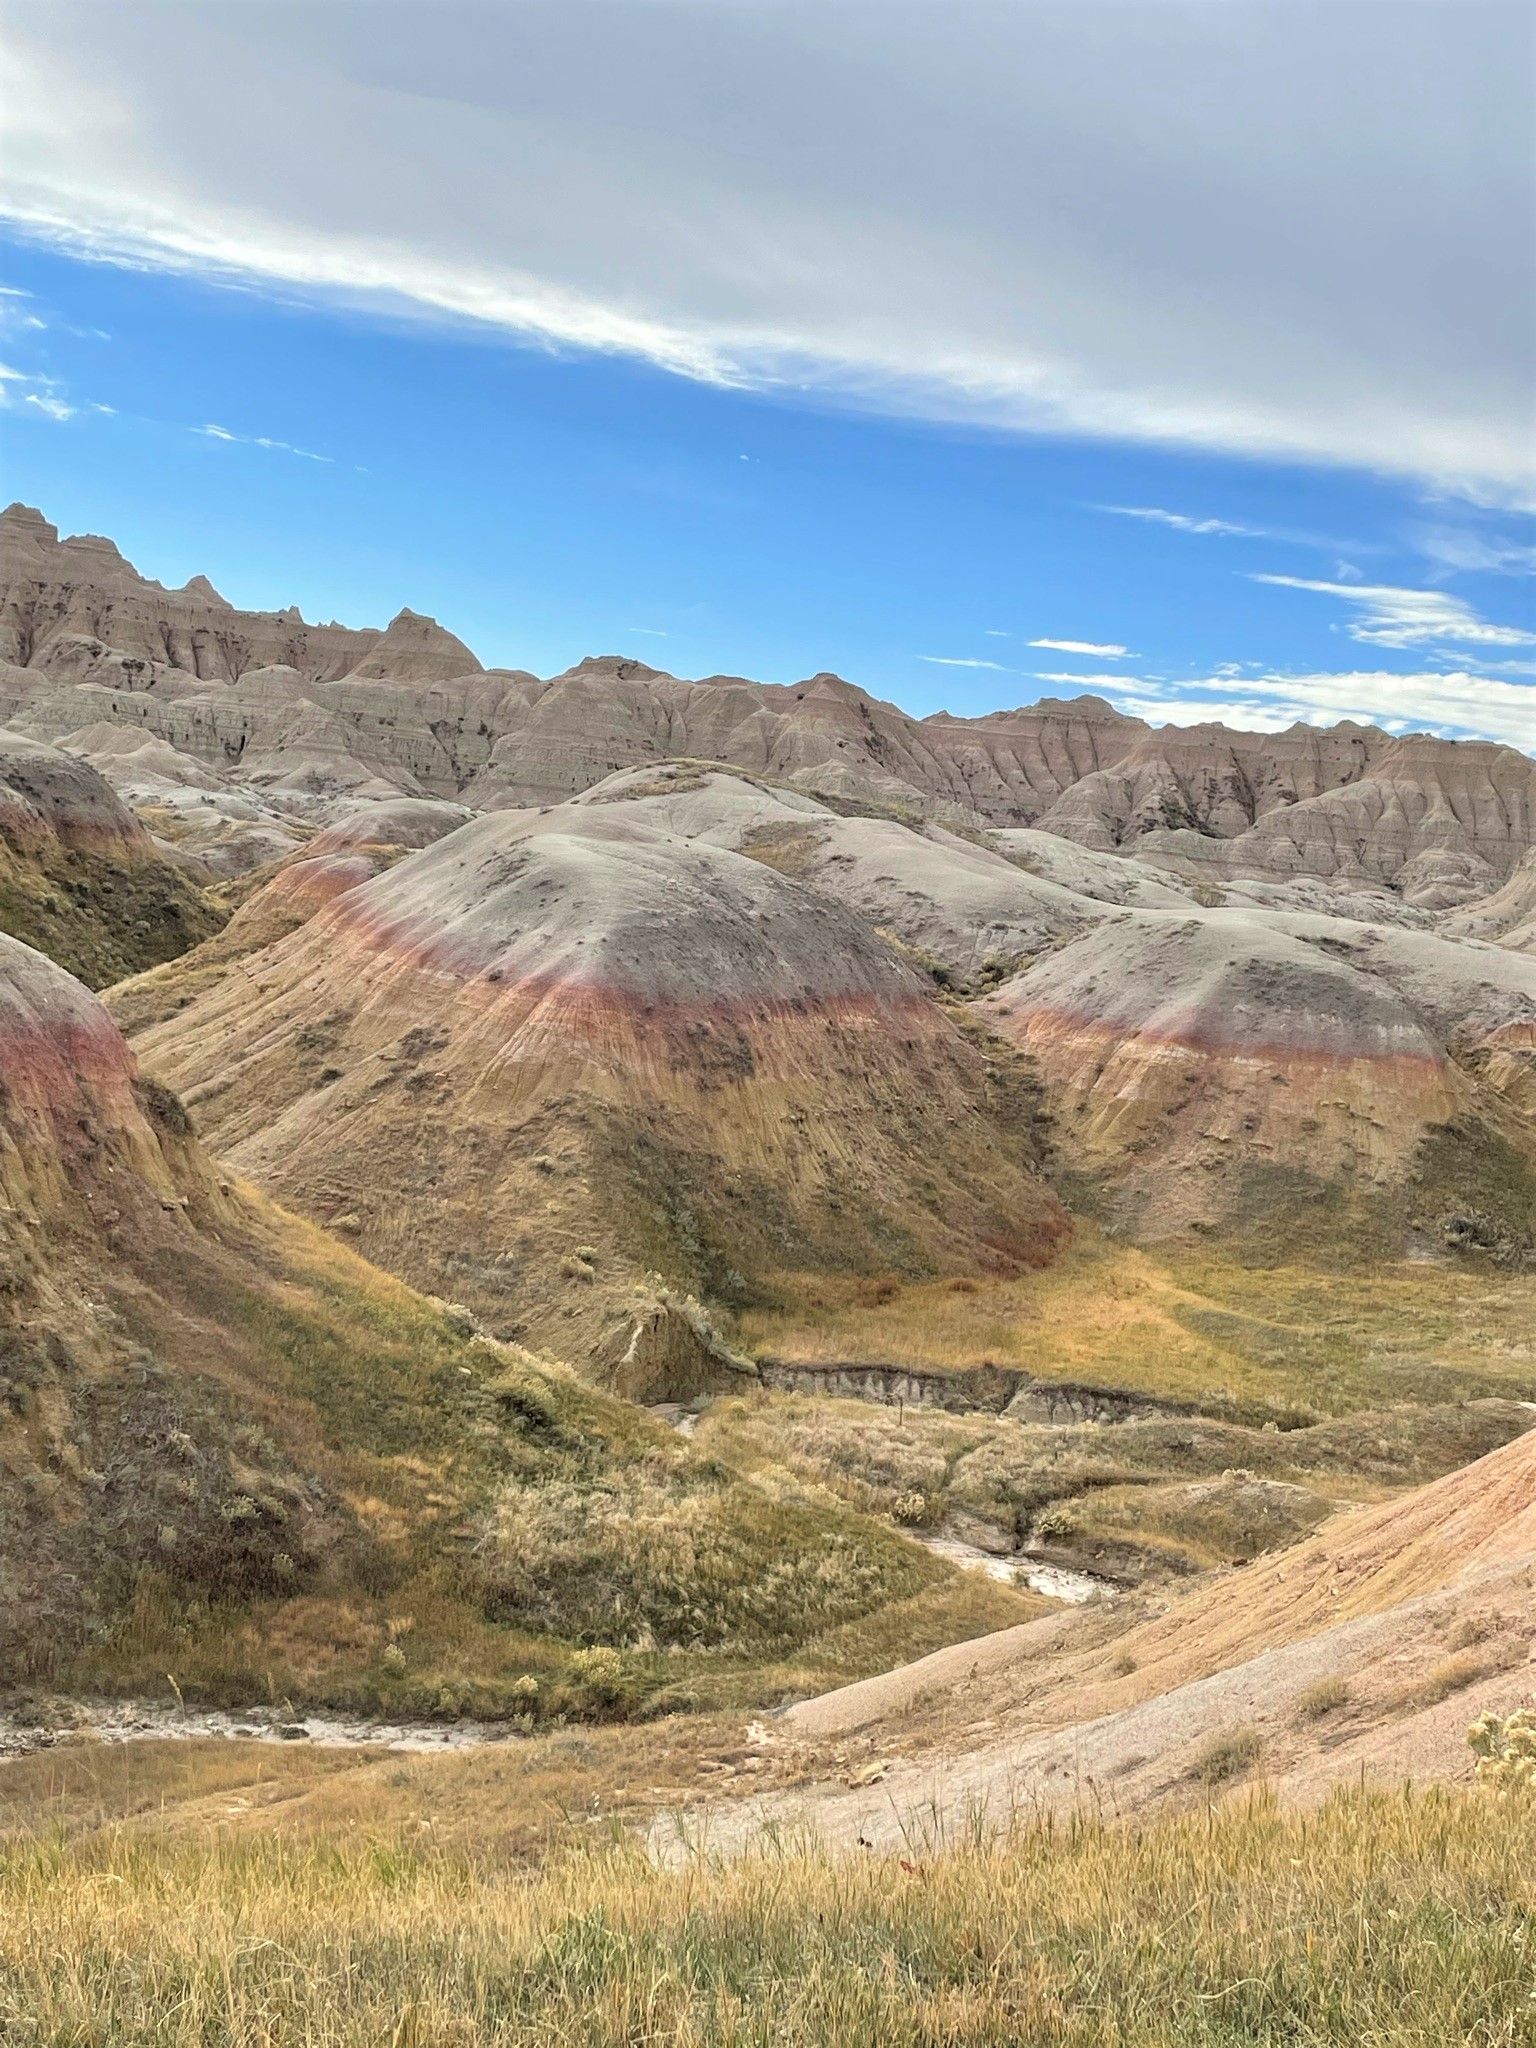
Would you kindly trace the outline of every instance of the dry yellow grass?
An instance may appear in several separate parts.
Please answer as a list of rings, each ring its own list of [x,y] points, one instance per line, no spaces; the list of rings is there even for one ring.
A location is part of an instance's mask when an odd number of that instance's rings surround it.
[[[1310,1263],[1251,1266],[1218,1249],[1171,1251],[1131,1247],[1083,1221],[1072,1244],[1048,1268],[1009,1280],[913,1283],[793,1276],[783,1283],[788,1308],[744,1312],[735,1335],[748,1350],[813,1361],[860,1360],[959,1368],[987,1360],[1055,1380],[1075,1380],[1261,1413],[1267,1407],[1333,1414],[1394,1401],[1462,1399],[1489,1394],[1536,1396],[1536,1276],[1475,1270],[1447,1263],[1388,1261],[1363,1270],[1327,1270]]]
[[[0,1854],[0,2035],[18,2048],[304,2044],[304,2048],[492,2048],[492,2044],[729,2048],[1238,2048],[1238,2044],[1523,2048],[1536,2039],[1536,1803],[1440,1795],[1344,1797],[1314,1815],[1280,1814],[1260,1795],[1135,1832],[1087,1820],[978,1843],[961,1853],[835,1860],[772,1851],[737,1867],[656,1872],[625,1842],[558,1855],[537,1879],[497,1856],[465,1857],[423,1839],[152,1843],[117,1834],[70,1846],[28,1843]]]

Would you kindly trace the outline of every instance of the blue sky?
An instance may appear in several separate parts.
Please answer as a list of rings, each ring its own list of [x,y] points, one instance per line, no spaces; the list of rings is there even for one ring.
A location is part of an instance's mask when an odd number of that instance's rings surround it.
[[[683,676],[728,672],[781,681],[830,668],[914,711],[976,712],[1090,689],[1148,717],[1266,726],[1349,715],[1536,746],[1529,287],[1508,279],[1523,200],[1498,138],[1520,120],[1505,77],[1520,48],[1519,9],[1290,9],[1255,3],[971,7],[977,62],[935,61],[934,9],[611,0],[489,9],[138,5],[87,12],[96,56],[121,58],[75,78],[82,10],[12,8],[42,111],[8,154],[0,325],[2,487],[70,530],[109,533],[143,572],[172,584],[203,572],[236,604],[379,624],[403,603],[439,616],[488,663],[552,673],[590,652],[624,652]],[[1018,152],[1087,64],[1138,146],[1086,153],[1080,122],[1045,139],[1080,162],[1068,202]],[[1237,78],[1276,98],[1241,110],[1258,162],[1237,202],[1173,124]],[[1330,19],[1332,72],[1368,78],[1405,63],[1398,117],[1360,141],[1362,98],[1295,110],[1294,87]],[[1441,92],[1435,216],[1413,181],[1413,63]],[[242,93],[194,114],[162,138],[179,62],[204,84],[238,64]],[[1204,216],[1198,238],[1149,247],[1142,188],[1159,183]],[[1343,174],[1378,186],[1353,242],[1334,224]],[[892,139],[867,111],[903,94],[931,118]],[[1433,19],[1440,37],[1379,43],[1382,12]],[[833,88],[854,143],[828,137],[817,95]],[[966,184],[949,166],[995,123]],[[1151,18],[1161,31],[1147,50],[1121,48]],[[1350,265],[1382,265],[1366,294]]]

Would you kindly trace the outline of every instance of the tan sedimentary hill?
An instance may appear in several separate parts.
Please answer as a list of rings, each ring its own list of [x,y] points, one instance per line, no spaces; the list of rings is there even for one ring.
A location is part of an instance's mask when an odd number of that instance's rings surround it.
[[[1091,696],[963,722],[942,714],[919,721],[830,673],[792,685],[762,685],[732,676],[688,682],[621,657],[591,658],[531,691],[526,710],[497,741],[481,774],[464,791],[465,800],[479,806],[559,802],[615,771],[684,756],[720,760],[818,794],[944,805],[1012,822],[1031,819],[1069,783],[1117,756],[1144,727]]]
[[[41,948],[96,987],[178,954],[219,928],[224,915],[187,871],[156,846],[141,822],[88,763],[49,746],[0,729],[0,930]]]
[[[1020,958],[1077,933],[1102,914],[1097,904],[1069,888],[1035,875],[987,846],[916,818],[907,824],[888,817],[846,817],[786,786],[737,772],[711,772],[707,764],[683,762],[618,773],[573,800],[580,806],[612,807],[683,837],[731,847],[838,901],[959,986],[1010,971]],[[1181,901],[1177,889],[1164,888],[1166,901]]]
[[[1445,918],[1441,928],[1449,937],[1489,939],[1518,952],[1536,954],[1536,849],[1525,856],[1503,887]]]
[[[716,760],[823,797],[906,807],[939,818],[1056,834],[1097,852],[1136,851],[1175,871],[1330,882],[1441,911],[1497,888],[1536,839],[1536,762],[1514,748],[1391,735],[1352,723],[1253,735],[1215,725],[1155,730],[1090,695],[959,720],[943,712],[919,720],[830,673],[772,686],[729,675],[686,681],[619,655],[593,657],[546,681],[516,670],[484,671],[470,649],[436,622],[405,609],[384,632],[309,626],[295,615],[236,612],[200,578],[174,592],[139,576],[107,540],[60,539],[39,513],[16,505],[0,517],[0,720],[50,741],[104,722],[136,728],[246,784],[319,798],[344,791],[448,798],[480,809],[560,803],[620,770],[648,768],[679,756]]]
[[[0,1492],[7,1534],[0,1551],[0,1643],[12,1682],[78,1642],[86,1629],[120,1613],[138,1568],[156,1565],[186,1586],[248,1591],[277,1587],[286,1556],[298,1581],[310,1581],[352,1518],[277,1446],[241,1457],[235,1432],[270,1417],[229,1382],[250,1362],[237,1332],[186,1299],[218,1283],[258,1283],[253,1224],[237,1194],[200,1151],[176,1099],[144,1081],[105,1008],[82,985],[35,951],[0,936],[0,1048],[6,1087],[0,1097],[0,1375]],[[275,1492],[274,1511],[231,1521],[221,1509],[258,1482]],[[173,1367],[201,1344],[200,1369],[182,1383]]]
[[[1036,1173],[1035,1093],[1007,1050],[971,1042],[892,949],[843,906],[729,850],[649,829],[614,804],[482,817],[354,890],[137,1041],[149,1069],[187,1093],[217,1150],[285,1200],[350,1232],[371,1257],[569,1355],[595,1344],[647,1270],[723,1300],[758,1298],[786,1277],[821,1270],[995,1270],[1046,1259],[1067,1226]]]
[[[1180,887],[1234,888],[1239,898],[1331,910],[1327,891],[1363,893],[1383,918],[1438,914],[1496,892],[1536,840],[1536,762],[1514,748],[1389,734],[1355,724],[1248,735],[1216,725],[1155,731],[1091,695],[960,720],[943,713],[918,720],[829,673],[781,687],[723,675],[689,682],[620,656],[593,657],[546,681],[519,670],[483,670],[470,649],[435,622],[406,609],[382,632],[308,626],[294,614],[238,613],[198,578],[177,593],[140,577],[106,540],[60,539],[39,513],[13,506],[0,520],[0,720],[50,742],[118,724],[264,799],[439,798],[481,809],[557,804],[620,771],[653,769],[678,756],[711,759],[837,803],[1067,839],[1098,855],[1134,851]],[[171,783],[188,776],[164,752],[140,765]],[[1290,897],[1254,897],[1289,883]]]
[[[225,891],[238,905],[222,930],[172,960],[118,982],[106,995],[115,1019],[129,1037],[185,1008],[220,984],[241,960],[295,931],[336,898],[372,879],[412,850],[434,842],[467,821],[472,814],[461,807],[432,799],[343,799],[321,813],[328,822],[298,850],[249,875]]]
[[[1237,1185],[1257,1167],[1365,1188],[1406,1184],[1428,1135],[1471,1117],[1509,1146],[1523,1180],[1536,1153],[1536,972],[1508,950],[1389,927],[1279,912],[1191,909],[1187,912],[1124,912],[1040,960],[977,1004],[980,1015],[1037,1061],[1064,1142],[1078,1163],[1103,1170],[1126,1192],[1143,1227],[1161,1229],[1230,1218]],[[1456,1199],[1439,1187],[1422,1198],[1430,1206]]]
[[[1514,748],[1481,742],[1445,742],[1423,734],[1397,738],[1346,721],[1328,730],[1299,725],[1275,735],[1242,734],[1211,725],[1144,733],[1114,766],[1073,784],[1038,821],[1043,828],[1100,850],[1134,847],[1143,857],[1173,856],[1203,862],[1231,875],[1312,876],[1371,884],[1403,880],[1409,901],[1421,894],[1426,908],[1442,908],[1498,885],[1536,839],[1536,762]]]

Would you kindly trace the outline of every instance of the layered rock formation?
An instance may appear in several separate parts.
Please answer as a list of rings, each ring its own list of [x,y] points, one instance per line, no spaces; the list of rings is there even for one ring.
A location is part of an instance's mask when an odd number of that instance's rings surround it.
[[[349,1232],[373,1258],[547,1341],[595,1338],[618,1293],[652,1268],[716,1299],[747,1299],[805,1270],[999,1270],[1048,1258],[1067,1225],[1037,1176],[1033,1098],[1023,1078],[967,1041],[912,970],[848,909],[732,852],[650,829],[614,805],[481,818],[336,900],[292,937],[243,961],[240,973],[145,1033],[138,1044],[151,1070],[187,1093],[221,1152],[285,1199]]]
[[[1153,1231],[1222,1220],[1252,1171],[1265,1168],[1354,1188],[1384,1188],[1408,1181],[1429,1132],[1479,1117],[1531,1167],[1536,1161],[1536,972],[1507,950],[1391,927],[1283,912],[1217,910],[1125,913],[1035,963],[977,1005],[989,1023],[1037,1060],[1066,1140],[1079,1162],[1105,1171],[1132,1196],[1136,1219]]]
[[[1090,695],[961,720],[944,713],[917,720],[829,673],[781,687],[724,675],[688,682],[620,656],[593,657],[546,681],[522,671],[484,670],[467,647],[434,621],[404,610],[384,632],[309,626],[295,615],[235,612],[201,578],[174,592],[139,577],[110,543],[90,536],[61,541],[40,514],[16,505],[0,517],[0,720],[55,742],[114,724],[138,731],[244,787],[311,800],[347,793],[442,797],[480,809],[557,804],[615,773],[685,756],[721,761],[824,798],[895,807],[974,826],[1037,827],[1101,853],[1134,848],[1176,873],[1323,880],[1374,891],[1389,885],[1424,909],[1444,909],[1497,887],[1536,840],[1536,763],[1513,748],[1390,735],[1351,723],[1260,736],[1214,726],[1154,730]]]

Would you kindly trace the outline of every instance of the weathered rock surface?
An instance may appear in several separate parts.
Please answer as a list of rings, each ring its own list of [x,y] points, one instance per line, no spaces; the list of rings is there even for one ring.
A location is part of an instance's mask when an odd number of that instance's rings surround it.
[[[944,712],[918,720],[829,673],[790,685],[761,685],[733,675],[685,681],[619,655],[590,658],[546,681],[522,671],[487,671],[447,629],[406,609],[383,632],[308,625],[296,615],[237,612],[198,578],[176,592],[141,578],[107,540],[60,539],[39,513],[15,505],[0,517],[0,720],[47,740],[109,724],[134,728],[244,784],[310,799],[338,793],[446,798],[480,810],[557,804],[615,774],[685,757],[720,761],[816,796],[1008,829],[1035,828],[1104,855],[1135,848],[1184,880],[1204,870],[1220,883],[1293,878],[1379,892],[1431,912],[1453,907],[1498,887],[1536,841],[1536,763],[1515,748],[1391,735],[1354,724],[1247,735],[1216,725],[1154,730],[1090,695],[959,720]]]
[[[715,1299],[751,1298],[780,1270],[993,1270],[1048,1257],[1067,1225],[1034,1171],[1033,1096],[1022,1080],[969,1042],[895,953],[845,907],[729,850],[652,830],[614,805],[482,817],[334,901],[292,937],[245,959],[239,972],[138,1039],[151,1070],[188,1093],[213,1142],[243,1171],[321,1220],[346,1214],[364,1251],[515,1330],[595,1336],[617,1295],[653,1270]]]

